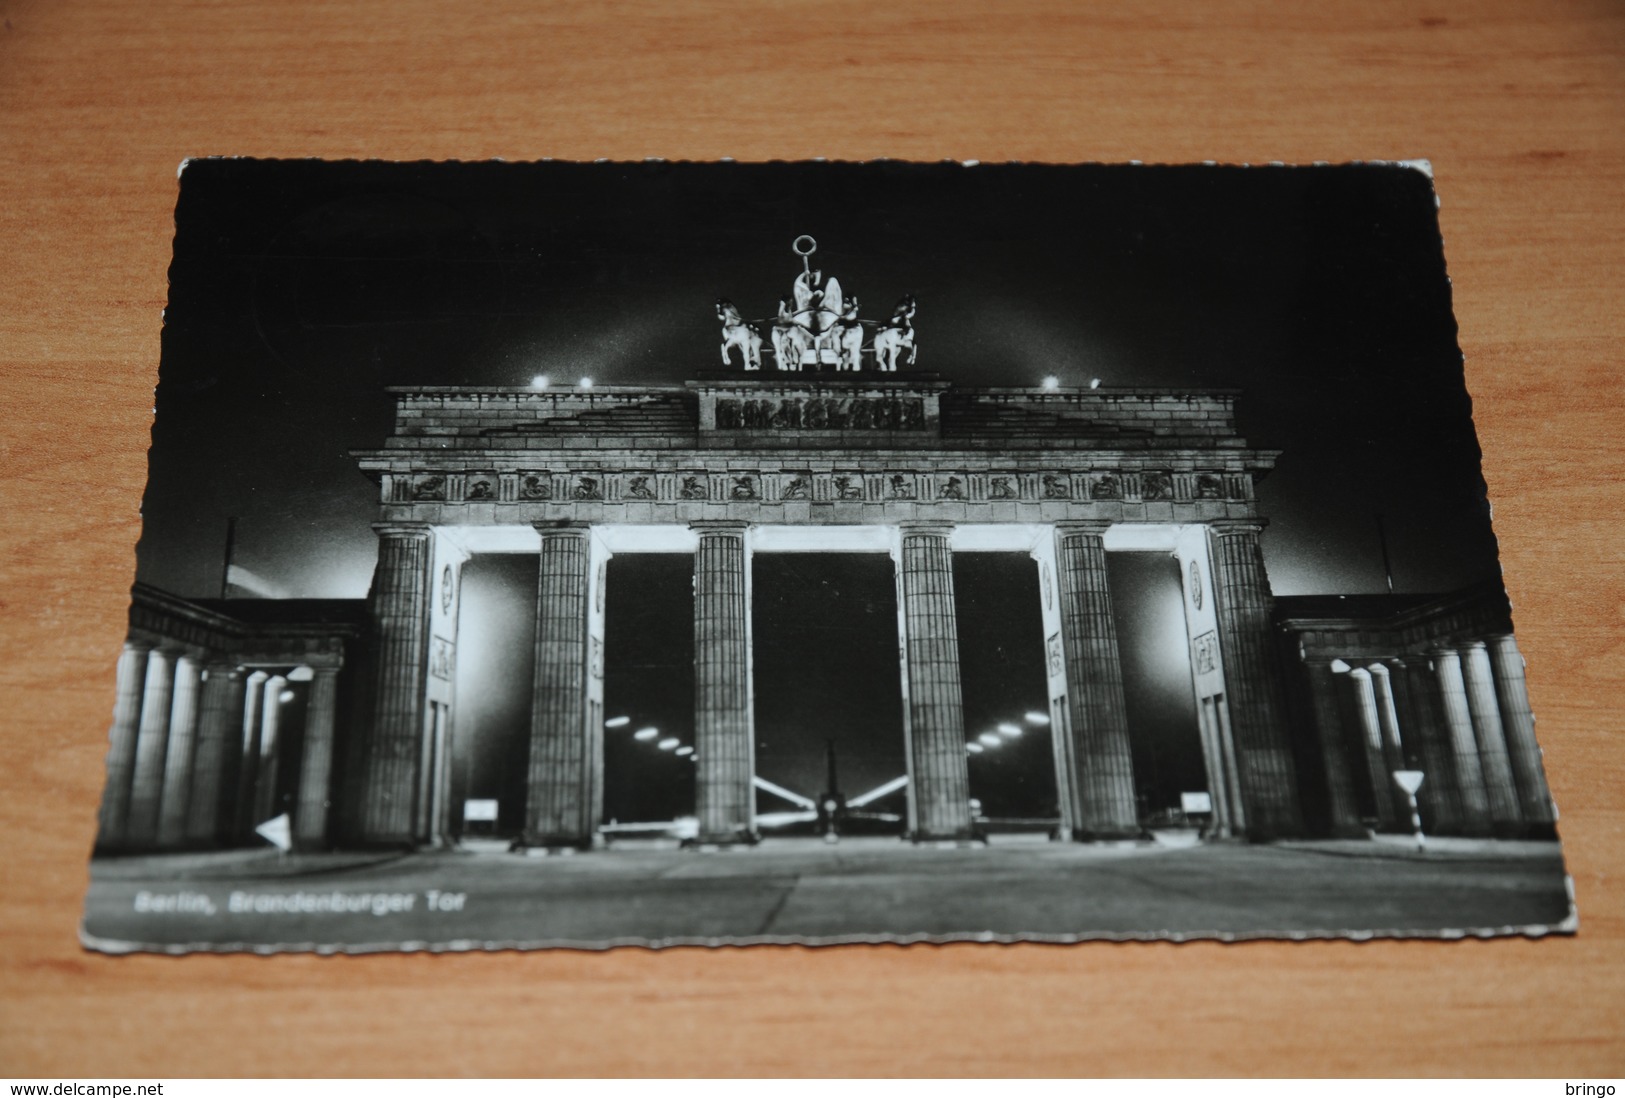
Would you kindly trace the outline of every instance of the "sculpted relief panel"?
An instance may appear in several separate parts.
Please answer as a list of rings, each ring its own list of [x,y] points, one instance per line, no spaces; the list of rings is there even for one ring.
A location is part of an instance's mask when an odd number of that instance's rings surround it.
[[[789,398],[718,398],[715,410],[716,428],[723,429],[882,430],[926,430],[925,402],[920,398],[872,397],[793,397]]]
[[[1243,472],[1172,473],[1164,470],[1124,471],[925,469],[833,469],[822,470],[757,468],[668,470],[565,469],[494,472],[393,474],[385,481],[385,502],[438,504],[585,503],[635,504],[844,502],[989,503],[1195,502],[1252,500],[1251,476]]]

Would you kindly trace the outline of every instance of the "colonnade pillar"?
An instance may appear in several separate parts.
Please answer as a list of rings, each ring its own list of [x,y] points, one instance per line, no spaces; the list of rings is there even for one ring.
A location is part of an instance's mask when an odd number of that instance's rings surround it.
[[[245,688],[245,702],[241,714],[241,735],[232,812],[228,838],[239,839],[250,834],[263,738],[264,709],[266,702],[266,685],[270,676],[265,671],[254,671],[247,678]]]
[[[1360,739],[1365,759],[1369,791],[1373,799],[1378,828],[1384,830],[1394,829],[1400,821],[1393,792],[1390,786],[1382,740],[1383,732],[1372,672],[1364,667],[1351,669],[1349,676],[1353,684],[1355,705],[1358,719]]]
[[[133,771],[131,776],[125,838],[129,845],[136,847],[152,847],[156,839],[174,687],[175,653],[158,648],[149,655],[143,695]]]
[[[1471,717],[1460,655],[1453,650],[1439,649],[1431,654],[1440,699],[1455,765],[1456,782],[1462,813],[1462,828],[1465,834],[1486,834],[1490,830],[1491,816],[1490,804]]]
[[[897,570],[902,649],[905,732],[910,781],[909,832],[914,841],[966,840],[973,837],[950,538],[952,528],[948,524],[907,522],[900,525],[900,553]]]
[[[527,813],[524,842],[535,847],[587,848],[594,844],[602,795],[602,725],[590,702],[592,687],[593,556],[590,527],[583,523],[536,524],[541,537],[535,652],[529,748]]]
[[[429,639],[429,614],[433,541],[431,526],[422,523],[374,524],[381,542],[370,603],[374,638],[373,711],[362,776],[358,820],[361,838],[367,843],[411,845],[415,840],[413,816],[423,726]]]
[[[132,778],[134,770],[140,729],[142,704],[151,645],[138,642],[126,642],[117,661],[115,702],[106,759],[106,785],[100,806],[98,848],[117,849],[125,844]]]
[[[155,840],[160,847],[174,847],[184,843],[187,812],[191,791],[202,679],[202,670],[197,659],[183,656],[176,661],[169,733],[161,787]]]
[[[1331,669],[1330,661],[1322,660],[1307,664],[1315,726],[1327,788],[1327,811],[1332,835],[1340,837],[1363,836],[1353,773],[1343,735],[1338,700],[1338,675]]]
[[[1273,603],[1259,541],[1263,523],[1256,521],[1222,521],[1209,524],[1218,624],[1229,707],[1250,831],[1258,838],[1302,834],[1303,826],[1298,798],[1296,769],[1285,722],[1285,710],[1271,620]]]
[[[1142,832],[1138,817],[1121,661],[1108,584],[1103,536],[1108,523],[1058,523],[1055,534],[1062,643],[1066,672],[1066,688],[1076,772],[1066,784],[1072,792],[1073,837],[1082,840],[1138,837]]]
[[[203,688],[184,839],[187,845],[210,845],[227,839],[234,806],[231,797],[235,788],[242,747],[247,672],[231,664],[211,663],[206,670],[207,676]]]
[[[751,638],[750,552],[747,523],[721,520],[692,523],[698,537],[694,568],[696,813],[698,818],[697,842],[704,845],[755,842],[754,729]]]
[[[262,693],[261,728],[256,755],[253,787],[250,796],[251,814],[244,832],[250,833],[262,823],[279,815],[276,795],[279,776],[283,733],[282,710],[283,706],[282,695],[287,686],[287,679],[281,675],[273,675],[265,681]]]
[[[1504,634],[1490,638],[1488,649],[1510,761],[1517,786],[1520,806],[1525,823],[1536,831],[1549,832],[1557,819],[1544,772],[1541,751],[1535,739],[1534,719],[1528,696],[1523,658],[1512,635]]]
[[[338,670],[334,668],[315,668],[312,678],[306,712],[297,805],[294,817],[293,835],[297,844],[308,849],[318,849],[325,845],[327,835],[335,728]]]
[[[1454,756],[1437,716],[1432,681],[1423,668],[1395,660],[1392,666],[1392,682],[1407,731],[1405,739],[1411,746],[1408,752],[1426,776],[1417,798],[1431,830],[1446,833],[1460,832],[1463,821]]]
[[[1492,827],[1499,832],[1509,834],[1519,832],[1522,824],[1518,793],[1509,756],[1487,646],[1481,641],[1472,641],[1462,649],[1461,660],[1469,712],[1475,732],[1489,805]]]

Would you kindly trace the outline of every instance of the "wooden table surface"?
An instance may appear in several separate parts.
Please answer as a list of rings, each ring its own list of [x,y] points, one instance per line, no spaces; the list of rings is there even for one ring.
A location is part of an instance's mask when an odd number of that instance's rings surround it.
[[[1572,1078],[1625,1073],[1625,854],[1621,498],[1621,337],[1625,332],[1625,7],[1602,0],[1377,0],[1340,4],[1225,2],[617,3],[281,3],[0,1],[0,455],[0,1075],[397,1074],[1539,1074]],[[134,558],[180,159],[201,154],[399,158],[937,158],[1263,162],[1429,157],[1435,166],[1450,273],[1505,570],[1582,916],[1579,937],[1546,941],[792,948],[441,956],[108,958],[82,952],[75,938]]]

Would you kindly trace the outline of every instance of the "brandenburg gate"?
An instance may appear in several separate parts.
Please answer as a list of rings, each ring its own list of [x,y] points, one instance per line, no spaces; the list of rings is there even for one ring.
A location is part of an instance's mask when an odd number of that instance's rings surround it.
[[[810,265],[815,243],[803,236],[794,245],[804,267],[772,319],[751,323],[727,300],[717,302],[724,363],[742,367],[671,387],[395,388],[395,429],[382,448],[354,455],[380,488],[370,717],[349,791],[355,840],[378,844],[435,841],[446,826],[461,566],[475,553],[535,553],[539,579],[524,844],[544,848],[594,845],[602,801],[605,564],[615,552],[685,553],[694,557],[696,807],[700,845],[756,841],[751,615],[753,554],[794,552],[885,552],[894,560],[908,784],[907,834],[918,842],[973,838],[952,569],[954,551],[1027,552],[1039,574],[1061,835],[1086,841],[1140,835],[1106,552],[1161,549],[1180,559],[1192,672],[1216,834],[1297,835],[1303,829],[1271,629],[1272,600],[1260,550],[1255,484],[1276,458],[1236,436],[1232,391],[958,387],[933,375],[902,370],[916,361],[913,296],[904,297],[884,324],[860,319],[857,299]]]
[[[914,358],[911,297],[884,326],[856,320],[856,302],[808,266],[781,307],[771,346],[779,369],[760,373],[764,339],[728,302],[719,303],[725,361],[734,353],[744,368],[664,387],[395,388],[395,429],[382,448],[354,454],[380,488],[379,557],[372,593],[371,715],[351,788],[354,839],[375,844],[433,841],[445,828],[461,566],[475,553],[534,553],[540,567],[524,844],[552,848],[593,846],[603,803],[604,576],[614,553],[682,553],[694,556],[696,811],[701,845],[756,841],[751,615],[753,554],[797,552],[888,553],[895,563],[908,796],[907,835],[920,842],[973,838],[952,567],[956,550],[1029,553],[1039,578],[1061,835],[1082,841],[1140,836],[1120,659],[1106,568],[1108,551],[1164,551],[1179,558],[1194,690],[1217,835],[1293,836],[1303,829],[1272,626],[1255,485],[1276,459],[1236,435],[1233,391],[959,387],[933,375],[895,369]]]

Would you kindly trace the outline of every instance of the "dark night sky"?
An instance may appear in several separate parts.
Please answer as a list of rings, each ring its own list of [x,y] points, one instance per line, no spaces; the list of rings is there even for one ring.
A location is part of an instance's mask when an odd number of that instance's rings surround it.
[[[884,317],[903,292],[917,294],[920,367],[963,383],[1030,384],[1053,372],[1066,384],[1241,386],[1241,426],[1254,443],[1286,452],[1262,487],[1267,559],[1278,594],[1379,591],[1383,584],[1373,514],[1386,514],[1399,590],[1445,590],[1497,571],[1429,180],[1403,167],[1251,168],[1084,166],[317,163],[194,161],[183,175],[140,564],[140,578],[185,595],[217,589],[226,516],[239,515],[237,561],[286,595],[361,596],[375,553],[372,492],[346,451],[378,444],[390,426],[385,384],[524,384],[536,373],[615,384],[676,381],[719,366],[713,301],[725,295],[752,317],[770,315],[800,266],[788,244],[800,232],[817,237],[821,268],[862,299],[865,317]]]
[[[316,163],[195,161],[183,173],[139,566],[140,579],[186,596],[217,593],[227,516],[238,517],[236,561],[268,592],[290,597],[362,597],[375,560],[375,495],[347,451],[378,446],[392,425],[385,384],[525,385],[534,374],[606,384],[675,383],[719,366],[714,300],[727,296],[749,317],[769,317],[801,265],[788,246],[802,232],[818,238],[816,264],[881,320],[905,291],[918,297],[919,367],[964,384],[1030,385],[1053,373],[1066,385],[1240,387],[1240,425],[1253,444],[1285,452],[1261,490],[1267,564],[1278,594],[1375,592],[1384,589],[1374,514],[1385,514],[1399,591],[1444,591],[1497,573],[1429,179],[1403,167],[1253,168],[1086,166]],[[851,794],[901,771],[889,560],[758,560],[759,773],[811,793],[821,784],[823,736],[842,738],[843,784]],[[1039,628],[1010,607],[1036,607],[1030,563],[957,561],[968,733],[1025,708],[1043,708]],[[610,609],[609,709],[642,707],[675,735],[686,736],[691,685],[681,674],[687,585],[664,573],[687,563],[616,559]],[[1140,769],[1170,792],[1190,785],[1173,742],[1189,732],[1188,687],[1146,665],[1130,700]],[[489,661],[489,683],[528,681],[523,562],[491,563],[470,584],[506,654]],[[992,811],[1043,812],[1054,795],[1042,734],[972,768],[974,792]],[[525,692],[478,689],[483,705],[458,731],[491,739],[496,770],[459,779],[500,786],[523,746]],[[693,797],[689,773],[616,765],[627,745],[609,742],[609,815],[622,815],[657,782],[674,813]],[[1127,668],[1171,590],[1156,562],[1116,562],[1111,582],[1138,588],[1143,630],[1119,608]]]

